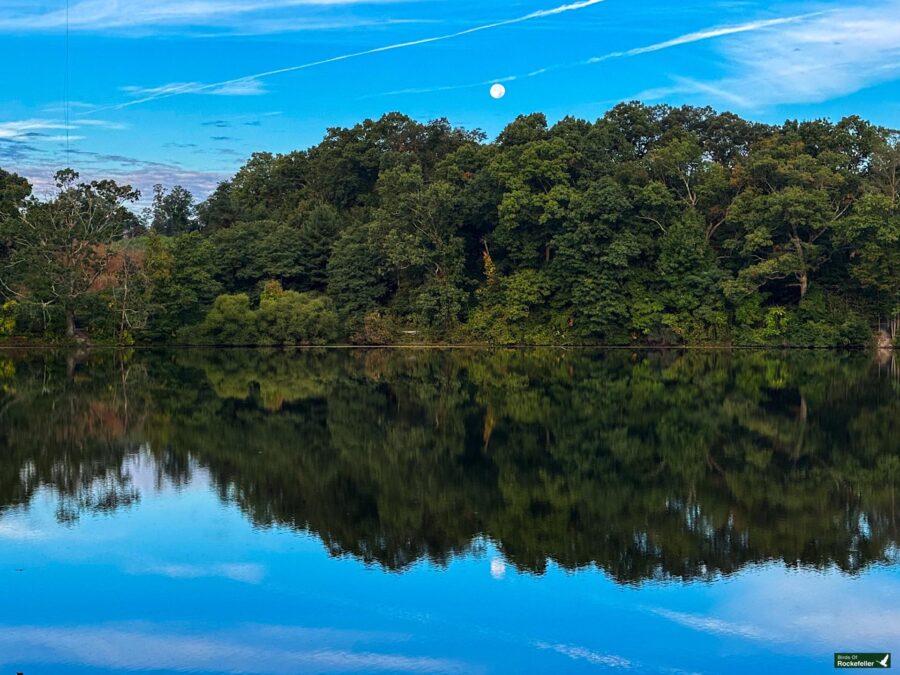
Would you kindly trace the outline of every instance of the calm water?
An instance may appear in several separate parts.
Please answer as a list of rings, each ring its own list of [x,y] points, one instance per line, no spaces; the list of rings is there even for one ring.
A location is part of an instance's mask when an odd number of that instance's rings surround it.
[[[900,566],[897,491],[900,486],[900,382],[864,355],[695,352],[685,354],[547,350],[515,351],[253,351],[96,353],[77,358],[41,353],[0,353],[0,673],[293,673],[298,672],[529,673],[802,673],[831,672],[834,651],[900,651]]]

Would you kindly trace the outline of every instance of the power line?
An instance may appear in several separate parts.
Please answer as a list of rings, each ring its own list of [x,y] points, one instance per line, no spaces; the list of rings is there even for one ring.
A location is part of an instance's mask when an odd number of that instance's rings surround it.
[[[70,105],[69,101],[70,75],[70,37],[69,14],[69,8],[70,0],[66,0],[66,23],[65,46],[65,62],[64,85],[64,109],[65,125],[66,147],[66,168],[70,168]]]

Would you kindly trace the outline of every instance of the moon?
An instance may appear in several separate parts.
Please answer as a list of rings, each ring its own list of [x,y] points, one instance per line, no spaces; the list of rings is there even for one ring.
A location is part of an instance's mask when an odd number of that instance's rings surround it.
[[[499,83],[496,83],[491,86],[490,91],[490,95],[493,99],[497,100],[501,99],[505,96],[506,92],[505,86]]]

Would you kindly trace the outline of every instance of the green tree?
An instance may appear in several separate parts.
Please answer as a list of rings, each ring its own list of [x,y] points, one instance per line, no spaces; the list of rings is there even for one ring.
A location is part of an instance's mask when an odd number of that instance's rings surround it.
[[[655,226],[636,217],[635,208],[626,191],[613,178],[604,178],[593,183],[574,199],[561,232],[553,240],[559,253],[553,262],[553,275],[563,298],[569,299],[566,305],[574,332],[585,338],[619,343],[630,342],[628,330],[637,314],[645,314],[650,307],[644,298],[648,279],[643,278],[641,260],[651,254],[653,247],[653,233]],[[662,307],[653,305],[656,312]]]
[[[550,262],[552,253],[551,240],[565,219],[570,205],[576,195],[570,170],[576,156],[574,151],[560,138],[525,141],[519,141],[502,151],[492,162],[489,169],[504,191],[499,207],[499,223],[491,239],[508,253],[511,262],[517,265],[536,267]],[[519,133],[514,123],[513,129],[508,130],[514,138],[531,136]]]
[[[298,245],[300,253],[298,264],[302,290],[325,291],[328,283],[328,264],[331,254],[342,228],[340,213],[334,208],[328,205],[320,204],[313,208],[300,227]]]
[[[215,190],[204,201],[197,205],[196,210],[199,227],[202,231],[209,233],[221,228],[231,227],[238,219],[238,215],[232,200],[233,187],[231,181],[225,181],[218,184]]]
[[[724,275],[706,238],[707,227],[695,209],[690,209],[670,227],[660,241],[660,254],[656,265],[656,269],[662,283],[662,290],[659,296],[662,307],[661,323],[667,327],[682,341],[689,343],[726,341],[728,337],[728,318],[721,286]]]
[[[856,204],[852,216],[843,222],[839,238],[840,242],[849,248],[849,272],[867,292],[872,294],[874,307],[879,316],[892,319],[894,337],[900,334],[900,148],[895,139],[883,142],[874,155],[865,193]]]
[[[20,209],[25,205],[25,200],[31,195],[32,189],[27,179],[6,171],[0,168],[0,220],[8,218],[15,218],[19,216]]]
[[[466,301],[464,241],[459,234],[460,226],[457,207],[458,195],[452,184],[438,180],[426,185],[421,167],[416,165],[410,168],[397,167],[382,173],[377,188],[381,203],[373,218],[373,231],[392,270],[395,298],[393,304],[400,313],[411,317],[416,324],[437,331],[439,335],[446,335],[456,326]]]
[[[3,221],[3,238],[10,242],[10,251],[0,271],[0,281],[6,291],[20,303],[39,307],[45,316],[58,311],[65,321],[65,336],[72,338],[79,329],[78,315],[91,295],[97,292],[98,281],[106,274],[114,257],[113,243],[123,238],[130,215],[124,204],[138,200],[140,194],[129,186],[120,186],[109,180],[78,183],[78,173],[66,169],[56,175],[56,193],[46,202],[30,201],[19,217]]]
[[[150,314],[146,333],[152,340],[172,340],[181,328],[194,325],[201,320],[210,306],[223,289],[217,277],[218,263],[215,247],[210,240],[196,232],[172,238],[161,237],[152,233],[147,237],[146,246],[145,267],[150,287],[149,294]]]
[[[167,192],[162,185],[156,184],[153,189],[153,199],[148,218],[151,228],[160,234],[171,236],[186,233],[198,228],[199,224],[196,218],[196,210],[192,194],[184,188],[177,185]]]
[[[260,343],[259,327],[256,319],[256,315],[251,306],[251,300],[247,294],[237,294],[233,295],[222,295],[216,298],[212,306],[202,322],[191,333],[195,340],[203,344],[220,345],[233,345],[252,346]]]
[[[328,264],[328,295],[333,299],[341,320],[351,333],[361,325],[366,314],[376,309],[387,296],[388,286],[386,275],[388,262],[375,242],[371,238],[369,226],[351,226],[344,231],[337,241]]]
[[[728,248],[741,258],[742,264],[735,280],[727,286],[733,298],[749,294],[775,282],[786,280],[798,289],[795,302],[805,297],[815,274],[828,257],[829,238],[835,225],[850,209],[856,197],[857,182],[847,167],[847,156],[816,146],[810,147],[803,139],[804,134],[819,130],[818,126],[811,124],[765,139],[755,148],[744,171],[745,181],[742,190],[733,203],[728,219],[739,229],[740,235],[729,242]]]
[[[255,319],[263,342],[281,345],[321,345],[331,343],[339,337],[339,322],[337,314],[330,299],[323,295],[315,293],[301,293],[283,290],[277,282],[270,282],[262,293],[259,308]]]

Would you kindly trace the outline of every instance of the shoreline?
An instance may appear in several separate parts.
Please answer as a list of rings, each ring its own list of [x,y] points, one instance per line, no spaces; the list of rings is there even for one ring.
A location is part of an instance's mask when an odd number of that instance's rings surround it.
[[[734,344],[678,345],[554,344],[524,344],[502,345],[487,343],[426,343],[370,344],[339,343],[319,345],[300,344],[294,345],[156,343],[135,344],[95,343],[91,344],[39,342],[24,342],[18,343],[0,342],[0,350],[6,351],[17,350],[85,350],[141,350],[261,350],[278,351],[301,350],[377,350],[386,349],[403,350],[500,350],[511,351],[533,349],[630,351],[836,351],[881,353],[897,351],[895,346],[884,347],[872,344],[866,345],[843,345],[821,346],[799,345],[750,345]]]

